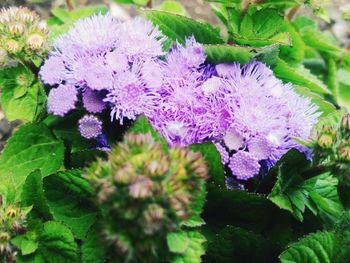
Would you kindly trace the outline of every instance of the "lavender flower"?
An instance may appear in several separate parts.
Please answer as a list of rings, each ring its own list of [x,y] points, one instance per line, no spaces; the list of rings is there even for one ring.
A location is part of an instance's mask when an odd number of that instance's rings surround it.
[[[102,122],[96,117],[92,115],[87,115],[80,119],[79,122],[79,129],[81,136],[88,139],[97,138],[98,136],[102,134]]]
[[[121,23],[108,14],[106,15],[97,15],[80,20],[64,35],[54,42],[54,50],[50,53],[49,58],[42,67],[40,72],[43,82],[50,85],[56,85],[62,83],[76,87],[78,93],[82,93],[84,107],[91,113],[100,113],[106,106],[111,108],[111,117],[123,122],[123,118],[135,119],[140,114],[147,110],[146,104],[153,105],[154,88],[162,84],[162,76],[158,74],[158,62],[159,56],[163,55],[162,44],[165,39],[161,34],[157,27],[153,27],[151,23],[140,18]],[[152,83],[152,78],[157,74],[160,80]]]
[[[213,68],[204,64],[206,58],[203,47],[192,38],[186,39],[186,45],[182,46],[179,44],[175,45],[166,56],[164,63],[159,63],[160,70],[155,78],[158,85],[161,85],[158,91],[160,98],[159,103],[151,111],[146,114],[155,129],[158,130],[171,146],[176,145],[184,146],[195,143],[199,143],[211,139],[215,139],[221,136],[224,130],[225,122],[219,119],[223,116],[228,117],[227,107],[219,100],[213,97],[210,91],[205,90],[210,88],[202,86],[205,82],[213,73]],[[163,73],[160,76],[159,72]]]
[[[71,110],[75,108],[75,105],[77,101],[77,93],[78,93],[75,87],[71,85],[64,85],[62,84],[58,86],[58,87],[51,90],[48,96],[47,102],[47,106],[48,112],[54,114],[54,115],[63,116]]]
[[[103,100],[106,94],[106,92],[100,91],[95,91],[88,88],[87,87],[83,94],[83,103],[86,110],[91,113],[100,113],[105,109],[106,105],[106,104]]]
[[[271,70],[263,64],[258,62],[253,62],[241,68],[238,64],[231,64],[217,65],[216,70],[222,82],[217,84],[217,88],[225,91],[224,95],[224,100],[230,107],[233,116],[232,121],[223,138],[220,150],[223,162],[227,164],[236,178],[242,180],[246,180],[259,174],[261,161],[267,164],[268,168],[274,165],[289,149],[294,148],[304,151],[306,150],[294,139],[308,140],[312,128],[320,114],[316,113],[317,107],[311,104],[310,100],[302,97],[295,93],[290,84],[284,84],[274,76]],[[229,151],[223,151],[223,144]],[[230,159],[227,158],[227,154],[230,154]],[[224,85],[224,90],[220,87]]]

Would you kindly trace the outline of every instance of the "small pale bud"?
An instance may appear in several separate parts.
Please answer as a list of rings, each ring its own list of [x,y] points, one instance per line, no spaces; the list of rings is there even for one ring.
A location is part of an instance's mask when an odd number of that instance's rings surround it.
[[[350,114],[347,114],[342,118],[341,123],[342,128],[343,128],[348,131],[350,132]]]
[[[44,38],[39,34],[36,33],[29,35],[27,40],[27,44],[28,44],[30,48],[34,49],[38,49],[43,46],[44,40]]]
[[[345,161],[350,161],[350,145],[348,144],[344,145],[341,145],[339,149],[339,155],[340,159],[344,160]]]
[[[5,40],[4,46],[7,51],[11,53],[16,53],[20,51],[20,47],[19,43],[16,40],[10,39],[6,41]]]
[[[148,178],[143,176],[139,176],[136,180],[136,182],[129,186],[129,195],[134,198],[137,199],[142,199],[147,198],[152,196],[153,181]]]

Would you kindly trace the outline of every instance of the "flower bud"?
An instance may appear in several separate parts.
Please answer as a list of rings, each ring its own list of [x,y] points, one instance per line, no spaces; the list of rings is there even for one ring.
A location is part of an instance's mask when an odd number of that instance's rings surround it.
[[[31,49],[35,50],[41,48],[43,45],[45,40],[44,39],[40,34],[36,33],[35,33],[28,36],[27,43]]]
[[[339,147],[339,151],[338,153],[341,160],[346,161],[350,161],[350,142],[344,142],[346,143],[342,143]]]
[[[123,142],[111,150],[108,157],[108,161],[99,160],[87,171],[86,178],[100,178],[92,180],[97,193],[97,197],[104,215],[103,219],[104,235],[111,245],[110,252],[113,258],[118,256],[127,257],[134,262],[162,262],[157,256],[163,247],[158,245],[166,242],[166,237],[169,232],[179,230],[183,221],[188,219],[194,212],[194,201],[197,194],[201,192],[204,181],[207,177],[207,167],[201,155],[185,149],[175,148],[165,152],[161,145],[154,140],[150,134],[126,134]],[[121,235],[128,241],[128,255],[122,254],[115,248]],[[107,189],[114,189],[108,192],[108,198],[106,198],[106,188],[104,184],[108,185]],[[124,229],[119,229],[122,223]]]
[[[9,53],[13,53],[13,54],[17,53],[21,50],[20,45],[16,40],[10,39],[4,42],[4,47]]]
[[[336,131],[331,127],[327,126],[323,128],[318,137],[318,144],[321,148],[328,149],[332,148],[333,144],[335,143],[336,137]]]

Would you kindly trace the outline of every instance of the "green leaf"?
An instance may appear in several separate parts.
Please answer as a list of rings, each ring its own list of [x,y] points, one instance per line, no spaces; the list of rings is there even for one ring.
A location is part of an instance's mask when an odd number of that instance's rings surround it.
[[[326,100],[325,98],[320,95],[315,93],[304,87],[294,85],[293,88],[296,92],[302,96],[306,97],[311,99],[312,103],[318,106],[318,110],[316,110],[322,114],[321,117],[324,117],[331,113],[335,112],[336,110],[335,106],[331,103]]]
[[[302,38],[293,25],[286,21],[282,24],[281,29],[282,30],[280,31],[287,32],[291,38],[291,46],[281,46],[280,48],[280,52],[281,58],[287,60],[285,61],[290,61],[293,63],[300,63],[304,58],[305,49],[306,47],[304,42]]]
[[[182,4],[176,1],[172,0],[164,0],[160,5],[155,7],[154,10],[162,11],[171,13],[184,16],[189,16],[188,13]]]
[[[343,208],[339,199],[337,190],[338,180],[327,173],[316,176],[306,180],[303,178],[303,174],[309,169],[310,165],[304,154],[299,152],[296,150],[291,150],[284,156],[281,159],[270,173],[278,173],[277,181],[273,189],[268,198],[280,208],[290,211],[298,220],[302,221],[304,212],[306,207],[312,211],[315,215],[319,215],[326,225],[333,225],[343,211]]]
[[[301,65],[295,66],[290,65],[286,62],[281,59],[278,59],[276,66],[273,70],[276,76],[286,82],[290,82],[297,85],[303,86],[309,88],[313,92],[321,94],[330,94],[330,92],[327,88],[324,83],[315,76],[308,70]]]
[[[81,172],[77,170],[68,170],[63,172],[59,172],[44,179],[44,190],[48,205],[55,220],[61,221],[70,228],[76,237],[80,239],[84,239],[91,225],[95,222],[98,211],[91,202],[93,194],[93,190],[90,185],[89,182],[81,177]]]
[[[42,98],[40,97],[46,97],[45,93],[41,92],[42,85],[38,82],[33,84],[34,80],[34,76],[32,72],[27,68],[20,64],[16,67],[13,67],[0,70],[0,88],[2,88],[2,92],[1,99],[2,107],[7,118],[7,119],[11,121],[19,119],[25,121],[33,121],[38,113],[40,112],[42,106],[39,102]]]
[[[233,39],[236,43],[246,45],[250,45],[256,47],[258,47],[276,44],[283,45],[290,45],[291,40],[289,34],[285,32],[281,32],[280,28],[283,23],[283,18],[276,9],[262,9],[260,10],[256,10],[253,12],[247,12],[243,18],[240,24],[239,29],[231,23],[232,28],[235,29],[231,33]],[[235,20],[234,23],[238,23]]]
[[[208,250],[206,254],[206,262],[235,263],[241,263],[244,257],[245,262],[273,262],[273,260],[278,254],[276,250],[276,244],[274,244],[269,240],[260,235],[248,230],[242,228],[231,226],[226,226],[214,235],[216,236],[208,243]]]
[[[223,166],[221,162],[221,158],[219,153],[213,143],[204,143],[200,144],[195,144],[190,146],[190,149],[197,152],[200,152],[209,166],[209,175],[214,182],[219,186],[223,187],[225,185],[224,170]]]
[[[189,242],[188,248],[181,254],[179,254],[173,257],[173,259],[169,262],[174,263],[198,263],[202,262],[201,258],[205,253],[204,244],[206,241],[205,237],[203,235],[196,231],[188,231],[190,232],[186,232]]]
[[[238,62],[241,64],[245,64],[249,62],[252,58],[254,55],[254,50],[250,48],[246,47],[239,46],[219,45],[205,45],[205,54],[206,52],[208,62],[216,64],[223,63],[229,63]]]
[[[106,247],[104,243],[101,239],[101,233],[100,229],[99,229],[94,226],[93,227],[88,233],[86,237],[83,241],[82,250],[82,262],[85,263],[102,263],[106,262]]]
[[[78,262],[77,246],[75,242],[72,234],[68,228],[62,224],[54,221],[49,221],[44,224],[43,230],[39,238],[40,247],[38,252],[45,260],[45,262],[59,263],[62,262],[69,262],[73,263]]]
[[[349,110],[350,108],[350,71],[343,69],[339,69],[337,72],[337,78],[339,82],[337,97],[339,104],[345,107]]]
[[[327,231],[314,233],[309,235],[297,242],[291,245],[280,255],[280,259],[282,263],[297,263],[301,262],[316,263],[342,263],[348,261],[349,253],[346,251],[349,251],[349,246],[343,246],[341,237],[337,235],[333,232],[328,232]]]
[[[39,245],[37,241],[32,239],[28,238],[28,235],[23,236],[19,235],[18,235],[11,240],[11,243],[20,249],[22,255],[28,255],[33,253],[37,250]]]
[[[43,179],[40,170],[36,170],[30,174],[27,178],[23,187],[21,198],[21,206],[33,206],[30,214],[32,218],[37,218],[49,220],[53,218],[48,207],[46,198],[45,198],[42,179]]]
[[[207,44],[222,44],[224,41],[221,39],[219,29],[212,26],[208,23],[204,22],[199,22],[189,18],[165,12],[157,11],[150,11],[144,10],[143,14],[156,25],[158,25],[163,34],[167,36],[174,41],[178,41],[181,43],[185,43],[186,37],[194,36],[196,40],[200,43]]]
[[[188,249],[189,245],[189,239],[187,233],[182,231],[183,232],[173,232],[168,234],[167,237],[167,244],[170,251],[174,253],[183,253]]]
[[[22,190],[22,187],[28,175],[35,170],[39,169],[44,177],[55,172],[63,165],[64,151],[64,146],[62,142],[56,139],[46,125],[42,124],[28,124],[20,127],[8,141],[0,158],[0,179],[1,183],[0,187],[0,191],[5,197],[9,188],[13,188],[17,193],[17,198],[19,198]]]
[[[271,67],[274,67],[277,62],[279,54],[280,49],[279,51],[280,46],[278,45],[271,45],[273,46],[268,46],[260,49],[259,53],[253,58],[255,59],[262,62]]]

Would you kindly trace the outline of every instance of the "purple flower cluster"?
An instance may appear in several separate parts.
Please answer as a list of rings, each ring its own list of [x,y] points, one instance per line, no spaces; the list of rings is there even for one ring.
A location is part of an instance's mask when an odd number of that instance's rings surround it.
[[[290,148],[306,151],[295,139],[307,140],[318,117],[317,108],[306,98],[300,96],[295,92],[290,84],[284,84],[274,76],[272,71],[262,63],[254,61],[242,67],[238,64],[220,64],[215,66],[207,64],[203,46],[195,41],[193,37],[187,39],[185,45],[177,43],[165,54],[161,48],[165,39],[157,28],[150,23],[139,18],[121,23],[109,15],[98,15],[78,21],[73,28],[54,43],[54,49],[40,71],[43,82],[53,86],[48,97],[48,111],[56,115],[63,116],[81,104],[89,114],[79,121],[79,131],[84,138],[103,138],[102,123],[94,114],[98,114],[106,109],[110,109],[111,119],[116,119],[122,124],[124,118],[135,120],[138,115],[145,114],[153,126],[167,141],[170,146],[183,146],[210,141],[214,142],[222,158],[222,163],[231,170],[237,180],[246,180],[257,175],[273,166]]]
[[[115,118],[122,124],[125,117],[133,120],[140,114],[145,112],[159,100],[158,95],[154,90],[152,80],[157,72],[157,68],[152,69],[153,64],[157,67],[159,56],[164,55],[162,44],[165,39],[157,28],[147,21],[139,18],[121,23],[109,15],[98,15],[80,20],[64,35],[55,41],[53,45],[53,51],[50,52],[49,57],[41,68],[40,73],[43,82],[54,87],[48,97],[48,111],[54,115],[63,116],[78,106],[78,99],[82,99],[82,104],[89,113],[96,114],[100,113],[106,108],[111,109],[111,119]]]
[[[153,111],[146,113],[146,115],[155,129],[159,131],[162,136],[166,138],[170,146],[176,145],[185,146],[195,143],[199,143],[210,140],[216,140],[223,136],[224,131],[228,128],[230,117],[230,110],[218,96],[212,96],[215,92],[211,90],[216,87],[218,79],[213,76],[215,69],[212,65],[205,65],[205,58],[204,49],[193,37],[187,39],[185,47],[177,43],[166,56],[164,61],[160,65],[160,71],[162,75],[162,85],[158,88],[158,92],[160,99],[157,106],[153,107]]]

